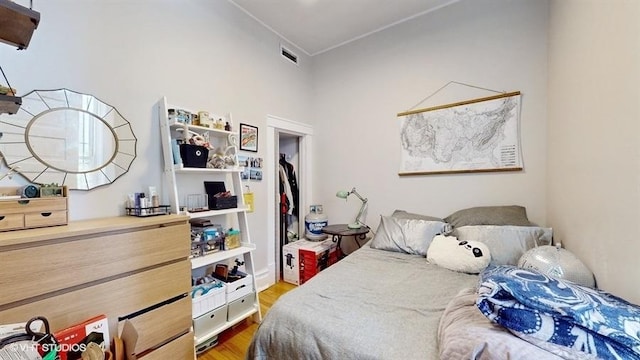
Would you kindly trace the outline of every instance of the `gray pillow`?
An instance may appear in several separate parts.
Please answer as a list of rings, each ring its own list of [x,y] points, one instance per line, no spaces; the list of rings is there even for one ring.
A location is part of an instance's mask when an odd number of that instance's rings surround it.
[[[426,256],[427,250],[436,234],[442,233],[447,224],[440,221],[434,221],[415,219],[398,219],[391,216],[381,216],[381,220],[377,230],[369,245],[373,248],[388,251],[401,252],[419,255]]]
[[[391,216],[398,219],[414,219],[431,221],[435,221],[444,222],[442,218],[425,215],[424,215],[413,213],[408,212],[404,210],[395,210]]]
[[[496,206],[476,207],[460,210],[444,218],[445,221],[451,224],[454,228],[471,225],[502,225],[525,226],[536,226],[529,221],[524,207],[515,205],[509,206]]]
[[[551,244],[553,232],[551,228],[547,228],[532,226],[506,226],[484,225],[473,225],[455,228],[453,234],[460,241],[476,241],[484,243],[489,247],[491,255],[491,264],[496,265],[517,265],[519,259],[526,251],[534,247]]]

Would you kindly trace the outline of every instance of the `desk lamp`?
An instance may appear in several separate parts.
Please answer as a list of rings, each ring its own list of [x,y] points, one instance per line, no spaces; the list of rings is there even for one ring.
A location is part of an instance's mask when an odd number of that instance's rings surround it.
[[[360,221],[360,220],[369,199],[363,197],[358,193],[354,187],[351,191],[338,191],[335,196],[346,200],[349,195],[353,194],[363,203],[358,213],[354,223],[348,224],[348,228],[353,229],[357,229],[365,225]]]

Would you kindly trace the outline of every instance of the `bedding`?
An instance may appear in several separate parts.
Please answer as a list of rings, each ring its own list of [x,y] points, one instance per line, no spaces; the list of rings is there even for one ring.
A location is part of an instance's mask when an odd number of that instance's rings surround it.
[[[453,234],[458,240],[477,241],[484,243],[489,247],[492,256],[491,265],[516,265],[523,254],[527,251],[535,247],[545,245],[550,245],[552,241],[552,229],[534,226],[516,226],[506,225],[502,226],[488,225],[469,225],[453,229]]]
[[[605,359],[640,359],[640,308],[606,292],[578,285],[569,281],[549,277],[534,270],[517,268],[512,266],[497,266],[486,270],[481,274],[478,292],[477,306],[488,319],[507,328],[518,336],[550,351],[572,349],[575,353]]]
[[[445,221],[451,224],[454,228],[471,225],[501,225],[524,226],[536,226],[529,221],[526,212],[526,208],[518,205],[511,205],[509,206],[489,206],[475,207],[459,210],[444,218]]]
[[[434,221],[445,222],[444,219],[437,217],[433,216],[414,213],[408,212],[404,210],[396,209],[392,214],[391,216],[395,218],[402,219],[416,219],[421,220]]]
[[[522,332],[517,335],[495,320],[501,316],[483,314],[480,310],[501,310],[489,299],[479,300],[478,288],[480,276],[466,273],[481,271],[492,258],[494,264],[515,264],[522,253],[535,246],[551,243],[551,229],[538,227],[528,221],[525,209],[519,206],[496,206],[464,209],[444,219],[397,210],[390,216],[382,216],[378,229],[372,240],[337,263],[326,269],[301,286],[281,296],[265,316],[254,335],[246,354],[247,359],[494,359],[592,359],[593,355],[530,337]],[[454,223],[457,240],[453,250],[446,236],[452,228],[447,221]],[[467,255],[473,255],[474,259],[456,257],[462,245]],[[475,256],[474,250],[482,252],[480,257]],[[491,266],[481,274],[488,274]]]
[[[441,315],[449,301],[462,289],[475,286],[479,276],[451,271],[428,263],[423,256],[374,249],[366,244],[359,249],[313,278],[308,282],[282,296],[267,313],[255,334],[247,353],[247,359],[354,359],[439,359],[437,340],[437,329]]]
[[[393,251],[425,256],[428,248],[435,235],[445,232],[447,225],[445,222],[410,218],[398,218],[391,216],[381,216],[380,223],[373,238],[370,243],[370,247],[381,250]]]
[[[440,355],[440,359],[460,359],[493,360],[501,359],[518,360],[542,359],[551,360],[559,360],[563,358],[552,354],[513,335],[505,328],[488,320],[476,307],[476,300],[478,296],[476,288],[468,288],[463,290],[450,301],[443,314],[438,329],[438,338]]]

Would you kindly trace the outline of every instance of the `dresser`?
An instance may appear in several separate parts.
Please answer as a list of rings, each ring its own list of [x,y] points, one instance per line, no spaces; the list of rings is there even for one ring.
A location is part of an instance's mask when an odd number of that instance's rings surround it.
[[[163,215],[151,217],[116,217],[72,222],[61,226],[0,232],[0,324],[24,322],[37,315],[44,316],[49,320],[53,332],[101,314],[108,316],[110,339],[118,334],[118,329],[128,320],[139,334],[134,352],[140,359],[194,359],[194,338],[191,328],[191,299],[187,294],[191,288],[191,271],[188,217],[179,215]]]

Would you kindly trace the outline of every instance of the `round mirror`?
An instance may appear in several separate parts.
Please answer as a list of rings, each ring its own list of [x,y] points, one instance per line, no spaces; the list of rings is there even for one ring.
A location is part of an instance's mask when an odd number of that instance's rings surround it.
[[[0,114],[0,150],[8,167],[22,174],[30,181],[36,183],[66,185],[69,189],[88,190],[111,183],[127,172],[136,156],[136,139],[128,121],[122,117],[116,109],[91,95],[79,93],[65,89],[56,90],[35,90],[22,97],[23,104],[15,115]]]

